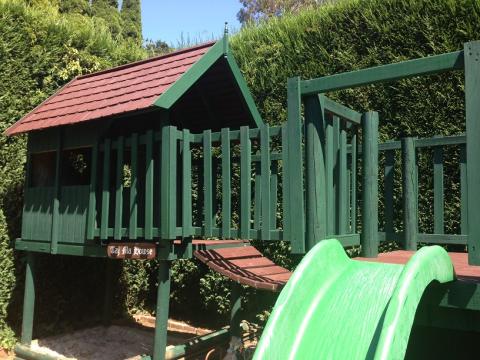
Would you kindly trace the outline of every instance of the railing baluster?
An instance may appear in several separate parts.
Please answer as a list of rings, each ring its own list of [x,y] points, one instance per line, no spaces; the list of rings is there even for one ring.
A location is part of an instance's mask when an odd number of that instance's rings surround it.
[[[241,208],[240,225],[240,232],[243,239],[250,239],[250,220],[251,216],[250,212],[251,202],[251,142],[249,136],[249,126],[240,127],[241,164],[240,175],[241,189],[240,187],[241,195],[241,199],[240,204]]]
[[[123,206],[123,160],[124,144],[124,140],[123,136],[120,136],[117,141],[117,151],[116,174],[116,187],[115,210],[114,240],[122,240],[122,228]]]
[[[261,183],[262,193],[262,209],[261,234],[262,240],[270,240],[270,230],[271,226],[270,221],[270,166],[271,166],[270,159],[270,142],[269,127],[270,126],[266,125],[260,129],[261,157],[261,163],[262,179]]]
[[[338,234],[342,235],[347,233],[347,194],[348,190],[347,175],[347,136],[345,127],[345,123],[342,121],[340,132],[339,157],[338,168],[339,166],[339,195],[338,202],[339,202],[337,214],[339,225],[339,230]]]
[[[230,136],[228,127],[221,129],[221,153],[222,175],[222,238],[231,238],[231,176],[230,151]]]
[[[378,128],[379,120],[377,112],[366,112],[362,118],[362,133],[363,137],[362,160],[363,173],[362,180],[362,232],[361,237],[362,255],[366,257],[376,257],[378,253],[378,247],[379,243],[378,238]]]
[[[145,239],[149,240],[153,239],[153,211],[154,171],[153,148],[153,144],[154,140],[153,135],[153,131],[149,130],[146,134],[146,167],[145,190]]]
[[[133,133],[131,139],[131,157],[130,162],[131,170],[130,197],[129,206],[130,210],[129,233],[129,238],[135,240],[133,239],[137,239],[137,215],[138,201],[137,197],[138,175],[137,161],[138,155],[138,133]]]
[[[287,123],[282,126],[281,138],[282,136],[282,190],[283,212],[283,234],[285,239],[290,239],[290,234],[289,213],[289,209],[287,205],[288,190],[288,181],[287,177],[288,171],[288,146]]]
[[[162,168],[161,197],[162,201],[161,208],[161,238],[167,240],[172,240],[176,238],[176,202],[177,184],[176,180],[177,170],[177,129],[173,126],[164,126],[162,129]]]
[[[326,210],[327,222],[327,227],[326,231],[327,235],[333,235],[335,231],[335,205],[334,178],[334,151],[333,120],[331,116],[327,117],[325,134],[326,136],[326,159],[325,163],[326,181],[326,187],[327,189],[326,194],[327,212]]]
[[[340,225],[339,218],[338,214],[340,206],[340,194],[341,190],[340,185],[340,167],[339,169],[340,161],[340,121],[339,117],[334,115],[333,118],[333,189],[332,193],[334,198],[332,206],[333,206],[332,212],[333,220],[333,234],[338,234],[340,230]]]
[[[357,230],[356,222],[357,218],[357,133],[358,129],[356,126],[352,135],[351,144],[352,171],[351,182],[351,205],[350,209],[351,213],[350,218],[351,216],[351,232],[356,234]]]
[[[89,194],[89,205],[87,223],[87,240],[93,240],[95,236],[96,222],[96,193],[98,158],[98,144],[96,141],[92,148],[91,165],[90,193]]]
[[[271,174],[271,180],[270,184],[271,192],[270,196],[271,206],[270,205],[271,211],[271,216],[270,223],[273,230],[277,228],[277,210],[278,188],[278,161],[272,161]]]
[[[259,162],[255,162],[255,172],[254,195],[254,229],[259,230],[261,226],[261,201],[262,197],[261,190],[262,176],[261,171],[261,167]]]
[[[103,172],[102,202],[101,221],[100,238],[104,240],[108,239],[109,212],[110,190],[110,164],[111,140],[107,138],[104,142]]]
[[[443,147],[438,146],[434,148],[434,157],[433,161],[434,173],[434,234],[444,234],[444,187],[443,152]]]
[[[461,234],[468,235],[468,223],[467,202],[468,197],[467,180],[467,167],[466,148],[466,144],[460,146],[460,174],[461,208]]]
[[[212,229],[213,223],[212,198],[213,194],[212,183],[212,159],[211,136],[211,130],[205,130],[203,133],[203,167],[204,175],[203,173],[204,191],[204,219],[205,237],[213,237]]]
[[[385,220],[384,227],[384,231],[388,234],[394,232],[393,222],[394,210],[393,199],[394,201],[394,174],[395,152],[394,150],[386,150],[385,153],[384,183],[384,195],[385,199],[384,216]]]
[[[402,141],[402,173],[403,177],[402,182],[403,191],[404,241],[405,250],[417,250],[418,227],[417,184],[417,172],[416,157],[415,140],[412,138],[404,138]]]
[[[183,133],[183,143],[182,152],[183,156],[182,161],[182,171],[183,175],[182,186],[182,234],[183,238],[185,238],[193,235],[192,230],[192,186],[191,182],[192,176],[191,155],[190,146],[190,131],[184,128]]]

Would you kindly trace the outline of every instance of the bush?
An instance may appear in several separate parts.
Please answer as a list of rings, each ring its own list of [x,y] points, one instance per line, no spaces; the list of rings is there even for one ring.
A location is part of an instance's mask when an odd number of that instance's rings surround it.
[[[35,6],[29,6],[23,0],[0,0],[0,57],[2,64],[0,75],[0,176],[0,207],[3,211],[0,216],[0,346],[10,348],[14,342],[12,328],[18,329],[20,315],[24,273],[20,254],[14,265],[14,256],[8,246],[9,239],[19,238],[22,201],[26,142],[26,136],[7,137],[3,135],[4,130],[19,119],[67,82],[76,76],[143,58],[146,54],[137,44],[112,38],[104,20],[73,14],[61,14],[46,2]],[[76,281],[80,291],[85,294],[92,290],[93,270],[103,268],[103,264],[97,260],[78,258],[73,260],[68,257],[40,257],[39,264],[45,277],[36,311],[38,320],[47,319],[51,329],[57,328],[60,321],[72,321],[70,310],[78,311],[77,316],[82,316],[82,305],[96,304],[82,297],[71,284],[71,278],[81,277],[86,282]]]
[[[0,347],[7,348],[11,348],[15,342],[15,336],[13,330],[6,321],[10,302],[13,290],[16,282],[15,275],[15,271],[13,251],[10,247],[9,238],[7,231],[7,227],[4,215],[0,209],[0,292]]]

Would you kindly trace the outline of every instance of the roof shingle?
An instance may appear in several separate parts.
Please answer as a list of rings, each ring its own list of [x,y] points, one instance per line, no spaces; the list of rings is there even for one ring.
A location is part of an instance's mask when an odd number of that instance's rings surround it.
[[[145,109],[152,107],[156,99],[162,94],[175,82],[214,45],[214,41],[198,46],[165,55],[78,77],[74,79],[20,120],[6,130],[6,135],[12,135],[57,126],[77,123]]]

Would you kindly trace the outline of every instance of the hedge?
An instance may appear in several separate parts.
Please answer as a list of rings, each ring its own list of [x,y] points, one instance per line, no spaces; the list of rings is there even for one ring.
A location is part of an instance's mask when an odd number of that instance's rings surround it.
[[[231,46],[263,117],[269,124],[278,124],[286,120],[286,79],[297,75],[305,79],[462,49],[464,42],[480,37],[480,2],[474,0],[341,0],[333,4],[272,20],[256,26],[247,26],[231,38]],[[0,56],[3,70],[0,74],[0,123],[3,130],[73,76],[142,57],[140,49],[114,41],[99,21],[72,16],[65,17],[52,12],[27,8],[21,0],[0,0]],[[382,140],[407,136],[429,137],[437,134],[450,135],[464,131],[463,78],[462,73],[449,73],[423,78],[417,78],[328,94],[359,111],[376,110],[380,111]],[[103,269],[102,262],[79,258],[73,262],[63,257],[44,257],[46,296],[39,304],[43,320],[54,328],[66,316],[70,307],[79,312],[95,308],[102,280],[96,280]],[[175,262],[173,266],[172,314],[190,319],[203,318],[213,324],[213,319],[225,321],[229,306],[228,281],[191,260]],[[24,138],[6,139],[3,135],[0,139],[0,201],[7,219],[9,238],[18,236],[24,157]],[[123,292],[116,292],[127,311],[154,310],[157,263],[125,262],[120,276]],[[22,267],[17,260],[15,296],[9,297],[12,287],[10,282],[0,283],[0,301],[9,302],[9,314],[18,314],[22,283]],[[298,260],[289,255],[288,243],[273,244],[257,242],[257,246],[279,264],[293,268]],[[246,289],[247,295],[246,308],[263,320],[274,299],[271,295]],[[12,333],[4,325],[4,305],[0,304],[0,339]],[[456,208],[447,208],[448,228],[455,228],[457,221],[451,215]],[[12,258],[11,252],[0,254],[0,262]],[[63,285],[74,278],[75,287]],[[53,293],[63,286],[64,290],[59,295]],[[91,302],[83,296],[89,291]],[[13,269],[7,267],[7,274],[13,274]],[[8,324],[16,326],[12,318]],[[422,196],[423,205],[428,196]]]
[[[62,15],[46,3],[33,7],[20,0],[0,0],[0,55],[2,71],[0,71],[0,185],[0,347],[10,348],[15,341],[13,329],[18,333],[21,310],[24,272],[22,253],[14,253],[9,247],[9,240],[19,237],[21,214],[26,142],[24,136],[8,138],[3,135],[4,130],[75,76],[143,58],[145,54],[143,49],[134,44],[112,38],[103,20],[79,15]],[[45,334],[61,330],[62,326],[77,323],[80,318],[90,318],[100,306],[96,306],[102,297],[103,276],[98,280],[98,274],[103,272],[104,263],[97,260],[79,258],[40,256],[39,261],[41,290],[38,297],[36,322],[41,325],[35,328]]]

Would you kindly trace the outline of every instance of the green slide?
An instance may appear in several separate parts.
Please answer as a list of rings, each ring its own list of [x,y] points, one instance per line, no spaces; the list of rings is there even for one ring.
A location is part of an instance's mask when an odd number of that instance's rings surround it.
[[[312,250],[307,253],[280,294],[255,352],[254,359],[333,359],[404,359],[409,337],[418,304],[427,286],[434,280],[442,283],[452,281],[455,277],[452,263],[446,251],[438,246],[424,247],[415,254],[406,265],[387,264],[350,260],[338,240],[325,240],[316,245]]]

